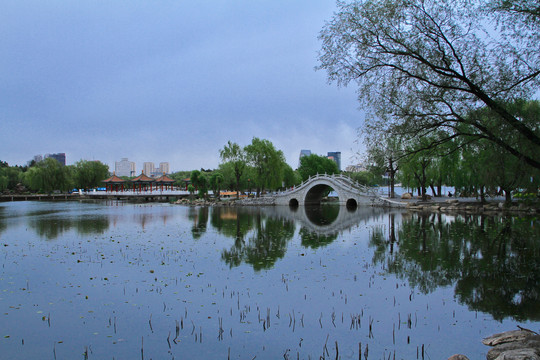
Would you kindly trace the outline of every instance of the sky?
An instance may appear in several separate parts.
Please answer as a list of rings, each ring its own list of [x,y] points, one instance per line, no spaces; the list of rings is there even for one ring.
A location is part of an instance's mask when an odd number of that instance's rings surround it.
[[[137,172],[141,171],[143,162],[169,162],[171,171],[218,168],[220,161],[219,152],[229,140],[243,146],[248,145],[254,137],[271,141],[277,149],[283,152],[288,163],[296,169],[301,148],[320,155],[333,151],[342,151],[342,168],[358,162],[357,130],[364,118],[353,87],[343,88],[328,83],[325,71],[315,71],[321,43],[317,36],[336,9],[335,0],[146,0],[77,0],[17,0],[1,2],[0,10],[0,159],[12,165],[24,165],[37,154],[66,153],[67,165],[82,160],[100,160],[113,171],[115,162],[125,158],[136,163]]]

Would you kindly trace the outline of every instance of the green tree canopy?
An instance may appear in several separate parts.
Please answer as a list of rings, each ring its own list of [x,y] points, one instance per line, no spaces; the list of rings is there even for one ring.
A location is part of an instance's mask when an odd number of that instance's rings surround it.
[[[214,197],[218,199],[220,198],[220,192],[224,182],[224,177],[222,173],[218,171],[214,171],[211,175],[209,180],[209,184],[214,194]]]
[[[338,167],[336,162],[326,157],[314,154],[306,156],[302,156],[300,159],[300,165],[298,171],[303,181],[307,180],[311,176],[318,174],[334,174],[339,173]]]
[[[106,179],[109,174],[109,170],[108,166],[98,161],[91,161],[81,160],[75,163],[74,174],[74,183],[75,187],[82,189],[88,189],[92,188],[97,187],[101,184],[102,180]]]
[[[239,198],[240,188],[240,180],[246,166],[246,154],[243,148],[242,148],[236,143],[228,141],[227,145],[220,151],[220,157],[223,162],[230,162],[234,171],[234,175],[236,180],[236,186],[237,198]]]
[[[49,193],[56,190],[66,191],[72,187],[72,180],[70,176],[70,172],[68,167],[62,165],[56,160],[52,158],[47,158],[28,170],[24,176],[24,182],[29,188],[35,191],[41,191]]]
[[[250,164],[255,170],[255,178],[257,186],[257,196],[260,196],[261,189],[268,188],[277,188],[281,186],[283,175],[283,171],[285,164],[285,159],[281,150],[276,150],[273,144],[268,140],[254,137],[251,144],[245,147],[247,158]]]

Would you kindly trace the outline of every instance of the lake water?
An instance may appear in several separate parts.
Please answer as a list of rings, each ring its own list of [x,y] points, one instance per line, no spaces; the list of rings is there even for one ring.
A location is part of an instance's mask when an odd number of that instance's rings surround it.
[[[488,350],[480,341],[493,333],[515,329],[519,325],[540,332],[540,220],[531,218],[424,215],[370,208],[350,211],[343,207],[301,208],[199,208],[165,204],[136,204],[124,202],[0,202],[0,357],[6,359],[336,359],[365,359],[445,359],[455,353],[464,353],[472,359],[483,359]]]

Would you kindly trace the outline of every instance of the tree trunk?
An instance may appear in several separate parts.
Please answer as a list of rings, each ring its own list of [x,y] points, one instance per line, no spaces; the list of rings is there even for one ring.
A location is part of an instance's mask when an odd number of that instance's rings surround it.
[[[485,197],[485,195],[484,186],[480,186],[480,191],[481,203],[485,203],[486,202]]]
[[[239,193],[240,183],[240,176],[237,176],[236,179],[236,198],[239,199],[240,191]]]
[[[506,189],[504,190],[505,196],[505,200],[506,204],[510,205],[512,201],[511,190],[506,190]]]
[[[439,195],[438,195],[436,190],[433,184],[431,184],[429,185],[432,191],[434,197],[437,196],[441,196]]]

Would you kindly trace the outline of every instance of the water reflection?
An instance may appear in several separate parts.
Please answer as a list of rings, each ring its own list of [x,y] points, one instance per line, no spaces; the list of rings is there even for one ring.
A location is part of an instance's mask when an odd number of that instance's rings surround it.
[[[243,242],[248,232],[252,230],[254,225],[254,219],[252,212],[246,211],[250,208],[241,208],[241,209],[226,207],[217,207],[212,209],[211,220],[211,226],[220,233],[230,238],[234,238],[236,242]]]
[[[320,206],[307,206],[303,207],[304,212],[305,211],[307,219],[314,225],[323,226],[331,224],[337,219],[339,214],[342,207],[334,205],[322,205]]]
[[[64,233],[73,229],[80,235],[97,234],[103,234],[109,227],[109,219],[105,216],[94,216],[90,217],[86,216],[81,216],[77,217],[56,217],[52,218],[48,217],[42,217],[32,218],[28,221],[28,225],[35,230],[38,235],[47,239],[52,240],[57,238]]]
[[[409,281],[410,285],[425,293],[429,293],[440,287],[455,284],[455,294],[459,301],[468,305],[471,309],[490,313],[497,321],[511,316],[517,320],[540,319],[540,294],[539,290],[540,278],[540,243],[540,228],[536,220],[526,220],[512,217],[474,216],[447,218],[440,214],[415,214],[405,219],[397,227],[391,216],[388,233],[380,227],[371,232],[370,243],[375,249],[373,263],[385,263],[389,272]],[[397,236],[392,230],[398,227]]]
[[[6,211],[4,207],[0,207],[0,237],[2,233],[7,228],[6,213]]]
[[[196,208],[191,206],[188,211],[188,217],[193,223],[191,230],[192,235],[194,239],[198,239],[206,232],[207,228],[208,221],[209,215],[209,207],[200,207]]]
[[[275,216],[268,216],[267,209],[244,209],[234,214],[225,210],[217,210],[214,219],[213,224],[219,224],[218,230],[235,238],[235,242],[231,248],[222,252],[222,259],[231,267],[238,266],[243,263],[251,265],[255,271],[272,268],[277,260],[284,257],[287,248],[287,244],[294,236],[296,228],[294,221],[283,217]]]
[[[481,216],[451,216],[439,214],[411,214],[404,212],[388,212],[383,209],[361,208],[351,211],[343,207],[298,208],[295,212],[286,207],[235,208],[227,207],[194,207],[104,204],[13,204],[0,207],[0,235],[12,226],[29,227],[42,238],[56,239],[71,231],[80,235],[103,234],[111,227],[136,225],[145,230],[151,224],[157,229],[166,226],[169,220],[189,220],[186,231],[196,240],[206,235],[219,234],[222,248],[220,258],[230,268],[246,264],[258,271],[271,268],[286,255],[289,245],[296,237],[300,246],[314,250],[333,247],[338,239],[346,238],[345,232],[360,227],[370,228],[369,244],[373,252],[371,262],[407,281],[411,286],[426,294],[443,287],[453,287],[457,300],[475,310],[490,313],[496,320],[511,317],[517,319],[540,319],[540,228],[538,220],[527,220],[511,217]],[[130,230],[121,230],[128,235]]]

